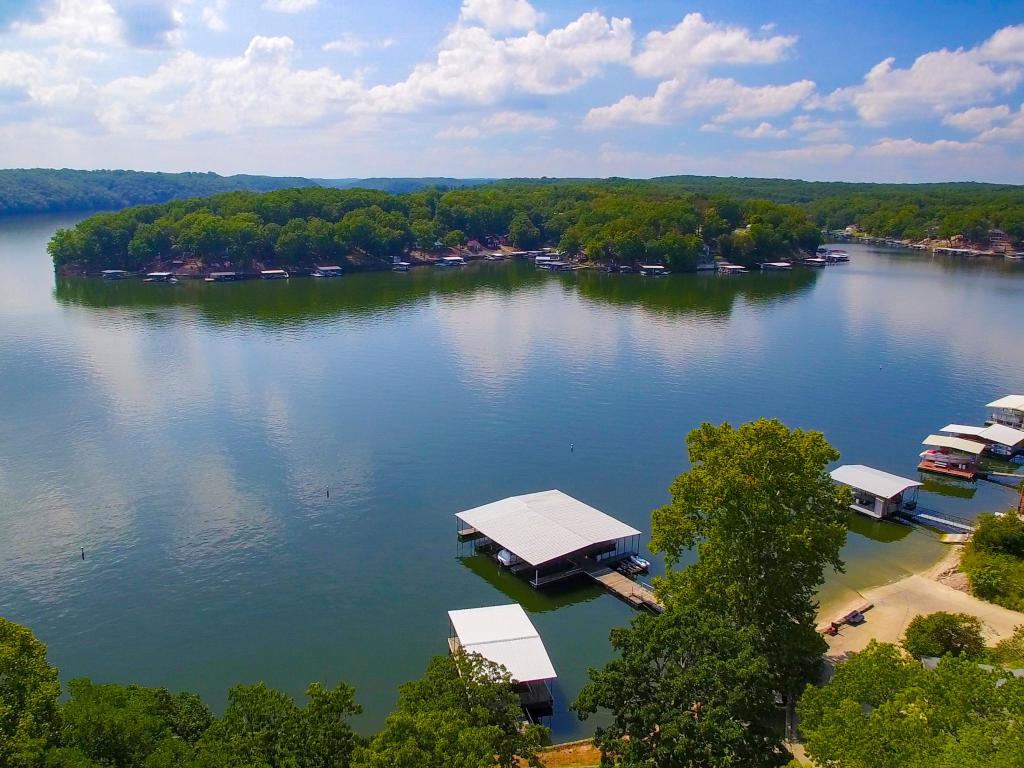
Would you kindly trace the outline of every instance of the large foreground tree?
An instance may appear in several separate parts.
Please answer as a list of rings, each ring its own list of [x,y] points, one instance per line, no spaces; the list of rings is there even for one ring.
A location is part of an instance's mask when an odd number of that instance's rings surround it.
[[[660,586],[667,602],[697,602],[728,617],[738,626],[758,627],[758,647],[769,658],[776,690],[793,696],[816,674],[825,645],[816,631],[816,594],[827,568],[843,570],[840,552],[845,541],[848,492],[834,486],[825,468],[840,457],[820,432],[791,430],[777,420],[763,419],[739,426],[704,424],[687,437],[691,469],[679,476],[671,486],[672,502],[653,513],[652,550],[664,552],[671,567],[689,550],[696,547],[698,558],[694,564],[670,575]]]
[[[60,692],[57,669],[47,662],[46,646],[34,637],[30,630],[0,617],[0,766],[18,768],[38,765],[44,751],[56,738],[59,722],[57,702]]]
[[[602,753],[602,765],[629,768],[725,768],[730,765],[769,768],[785,764],[789,757],[771,723],[775,712],[768,660],[757,650],[757,631],[752,627],[737,628],[727,618],[700,608],[678,604],[660,615],[638,614],[628,628],[612,630],[611,641],[619,656],[601,669],[591,670],[591,679],[573,706],[583,719],[603,709],[611,712],[612,724],[596,728],[595,741]]]

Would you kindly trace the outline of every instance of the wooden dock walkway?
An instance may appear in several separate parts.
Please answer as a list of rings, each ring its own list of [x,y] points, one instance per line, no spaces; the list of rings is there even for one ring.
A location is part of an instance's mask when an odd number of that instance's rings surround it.
[[[651,588],[587,557],[581,559],[578,564],[583,573],[612,593],[636,608],[647,608],[658,613],[664,611],[664,606]]]
[[[924,460],[918,464],[918,471],[928,472],[955,477],[961,479],[972,481],[977,478],[979,472],[968,470],[962,470],[951,467],[940,465],[928,460]]]

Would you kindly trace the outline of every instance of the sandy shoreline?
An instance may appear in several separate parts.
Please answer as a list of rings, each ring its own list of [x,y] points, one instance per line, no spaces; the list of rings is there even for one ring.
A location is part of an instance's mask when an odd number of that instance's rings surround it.
[[[958,568],[962,546],[950,545],[950,551],[937,562],[924,570],[904,577],[894,582],[864,590],[857,599],[841,605],[824,608],[819,614],[819,622],[832,621],[869,602],[873,607],[865,613],[865,622],[858,626],[843,625],[837,635],[824,637],[830,647],[827,655],[832,662],[839,662],[849,654],[862,650],[873,639],[883,642],[898,643],[910,621],[916,616],[941,611],[970,614],[980,618],[987,644],[993,644],[1012,635],[1015,628],[1024,624],[1024,614],[975,598],[965,590],[965,580]]]

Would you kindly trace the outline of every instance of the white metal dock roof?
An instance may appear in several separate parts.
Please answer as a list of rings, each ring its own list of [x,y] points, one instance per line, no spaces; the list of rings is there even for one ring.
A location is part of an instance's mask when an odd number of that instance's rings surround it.
[[[968,435],[979,436],[987,429],[984,427],[956,424],[948,424],[939,431],[956,435]]]
[[[958,451],[975,455],[980,455],[985,449],[985,445],[978,442],[961,438],[934,434],[928,436],[921,444],[933,447],[943,447]]]
[[[478,653],[485,658],[506,668],[515,681],[522,683],[554,679],[556,674],[545,647],[538,633],[520,604],[507,605],[448,611],[449,618],[461,646],[465,651]]]
[[[993,424],[982,431],[979,436],[987,440],[1011,447],[1015,447],[1024,441],[1024,431],[1016,429],[1000,424]]]
[[[637,535],[639,531],[558,490],[549,490],[541,492],[511,497],[458,513],[456,517],[479,531],[485,536],[513,553],[531,565],[539,565],[591,546]]]
[[[884,471],[863,465],[844,465],[837,468],[830,473],[833,480],[837,482],[866,492],[882,498],[890,499],[910,488],[921,486],[921,482],[888,473]]]
[[[1008,395],[988,404],[987,407],[998,408],[1003,408],[1017,410],[1024,410],[1024,395]]]

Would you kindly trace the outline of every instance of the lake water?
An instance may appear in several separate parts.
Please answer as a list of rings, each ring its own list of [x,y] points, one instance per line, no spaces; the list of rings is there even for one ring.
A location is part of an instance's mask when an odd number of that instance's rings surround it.
[[[824,432],[849,461],[914,476],[921,438],[949,422],[981,423],[988,400],[1024,389],[1024,347],[1020,340],[1024,266],[993,260],[960,261],[851,246],[849,265],[733,278],[699,275],[652,279],[592,274],[548,275],[523,264],[479,263],[458,271],[431,270],[227,285],[55,280],[44,247],[52,231],[74,219],[31,218],[0,223],[0,615],[33,627],[63,675],[195,690],[219,708],[231,684],[261,680],[299,696],[310,681],[353,683],[366,710],[358,725],[365,732],[380,725],[402,681],[420,676],[430,655],[446,652],[447,610],[520,600],[530,612],[559,671],[557,739],[588,732],[563,710],[585,680],[587,668],[609,659],[608,630],[629,620],[629,607],[589,586],[542,596],[484,560],[457,558],[455,512],[510,495],[557,487],[645,531],[674,476],[686,467],[684,436],[703,421],[738,423],[765,415]],[[943,547],[928,533],[852,517],[845,575],[831,577],[822,599],[835,602],[936,560]],[[922,505],[963,516],[1008,507],[1015,493],[988,483],[961,487],[929,480]]]

